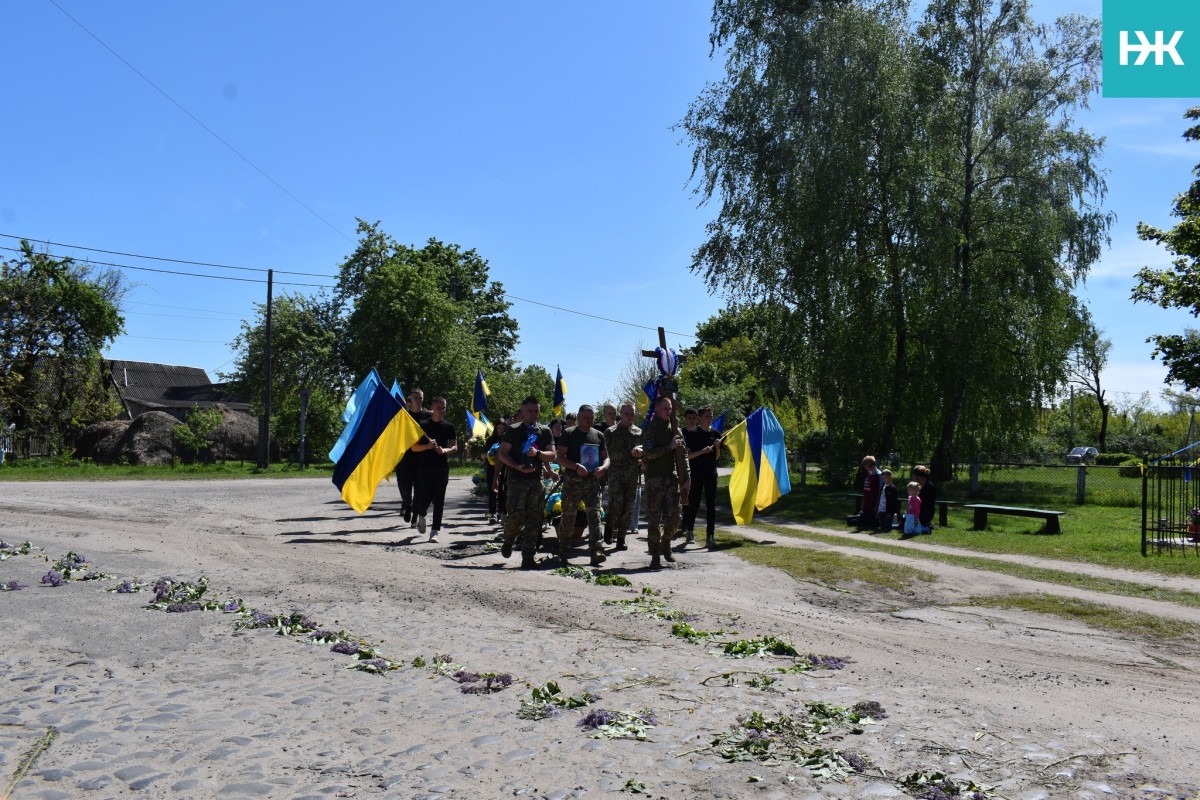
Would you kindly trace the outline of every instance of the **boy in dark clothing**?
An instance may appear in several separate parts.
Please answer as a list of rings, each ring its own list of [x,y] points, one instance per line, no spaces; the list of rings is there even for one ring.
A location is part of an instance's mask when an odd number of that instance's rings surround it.
[[[685,412],[686,427],[683,432],[684,440],[687,445],[692,481],[687,505],[683,514],[683,528],[686,533],[686,545],[695,542],[694,528],[702,493],[705,501],[706,517],[706,548],[715,549],[715,500],[717,485],[717,464],[722,436],[712,429],[713,411],[711,407],[703,406],[698,411],[688,408]]]
[[[862,485],[863,495],[861,509],[857,523],[858,529],[872,529],[876,527],[878,504],[880,499],[882,482],[880,474],[876,469],[876,459],[872,456],[865,456],[861,465],[865,475]]]
[[[437,542],[441,525],[446,490],[448,484],[449,468],[447,456],[457,450],[456,433],[454,425],[444,418],[447,403],[443,397],[435,397],[431,403],[431,417],[419,424],[425,434],[425,443],[414,444],[412,451],[418,455],[416,495],[414,505],[418,530],[424,534],[426,530],[426,517],[430,504],[434,505],[432,526],[429,530],[429,542]]]
[[[887,532],[892,530],[894,521],[899,510],[899,500],[897,487],[893,483],[893,476],[891,470],[885,469],[880,472],[882,484],[882,496],[879,504],[880,514],[878,521],[880,531]]]

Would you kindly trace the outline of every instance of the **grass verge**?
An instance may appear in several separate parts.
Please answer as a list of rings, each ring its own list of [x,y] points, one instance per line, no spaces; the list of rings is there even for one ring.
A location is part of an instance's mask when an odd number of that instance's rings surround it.
[[[1200,631],[1200,625],[1185,621],[1166,618],[1141,612],[1130,611],[1105,604],[1039,593],[1021,593],[995,596],[971,597],[967,603],[973,606],[1018,610],[1047,614],[1081,622],[1091,627],[1142,637],[1147,636],[1159,639],[1175,639],[1196,636]]]
[[[722,549],[728,548],[731,553],[751,563],[781,569],[797,581],[808,582],[836,589],[844,584],[855,582],[876,586],[910,595],[918,583],[930,583],[936,581],[936,576],[923,570],[884,562],[866,557],[851,556],[836,552],[764,545],[742,536],[721,535]]]
[[[991,571],[1037,581],[1075,587],[1109,594],[1157,600],[1192,607],[1200,607],[1200,594],[1190,592],[1059,570],[1035,567],[975,557],[941,553],[892,545],[866,538],[853,539],[765,524],[755,523],[754,528],[794,538],[812,540],[834,545],[888,553],[975,569]]]
[[[70,459],[42,458],[7,462],[0,466],[0,481],[88,481],[133,480],[241,479],[250,478],[332,478],[334,465],[330,463],[311,465],[302,470],[295,464],[272,464],[264,471],[251,462],[227,462],[223,463],[165,466],[133,465],[102,465]],[[478,468],[474,462],[461,466],[451,466],[450,473],[459,476],[474,475]]]

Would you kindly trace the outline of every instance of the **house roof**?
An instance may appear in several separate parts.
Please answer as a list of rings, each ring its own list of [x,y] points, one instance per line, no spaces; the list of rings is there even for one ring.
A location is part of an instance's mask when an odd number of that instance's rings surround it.
[[[221,403],[240,410],[250,405],[227,398],[224,384],[212,382],[202,368],[123,360],[107,360],[106,365],[123,400],[131,400],[152,408],[176,408]]]

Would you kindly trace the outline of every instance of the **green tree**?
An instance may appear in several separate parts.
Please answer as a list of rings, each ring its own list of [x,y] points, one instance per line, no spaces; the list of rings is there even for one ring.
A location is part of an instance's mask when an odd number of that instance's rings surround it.
[[[349,308],[355,309],[372,288],[378,291],[380,284],[371,284],[371,275],[401,266],[411,268],[400,275],[420,275],[424,280],[421,290],[429,293],[428,301],[435,292],[453,303],[455,324],[471,334],[483,360],[476,366],[504,371],[513,367],[510,355],[518,342],[517,322],[506,313],[512,305],[505,300],[502,284],[489,280],[488,262],[473,249],[464,251],[458,246],[430,238],[425,247],[419,249],[402,245],[380,229],[380,222],[370,223],[358,219],[359,245],[341,266],[336,297]],[[406,326],[403,318],[393,318],[398,328]]]
[[[109,416],[115,409],[104,382],[101,353],[105,345],[121,333],[125,324],[119,308],[127,287],[119,271],[95,271],[71,261],[35,252],[30,244],[22,240],[20,258],[0,262],[0,422],[15,424],[18,432],[49,435],[58,449],[64,447],[88,424]]]
[[[1070,291],[1099,253],[1111,218],[1093,206],[1105,189],[1095,165],[1101,142],[1072,126],[1071,113],[1094,90],[1100,43],[1096,23],[1071,17],[1049,30],[1033,23],[1022,1],[936,0],[915,26],[904,3],[717,1],[711,42],[727,54],[725,80],[708,88],[681,123],[695,146],[693,165],[701,197],[722,201],[692,268],[742,302],[767,302],[784,308],[765,345],[785,360],[798,387],[818,398],[834,447],[933,453],[942,475],[953,452],[1011,444],[1033,429],[1042,399],[1063,384],[1070,338],[1065,332],[1075,306]]]
[[[1172,268],[1160,269],[1145,267],[1136,272],[1138,283],[1132,294],[1132,300],[1155,303],[1163,308],[1181,308],[1190,311],[1193,317],[1200,316],[1200,163],[1192,171],[1197,178],[1187,190],[1175,198],[1171,214],[1180,220],[1174,227],[1165,231],[1142,222],[1137,227],[1139,238],[1162,245],[1173,257]],[[1168,367],[1167,382],[1178,381],[1188,390],[1200,389],[1200,332],[1193,328],[1186,328],[1182,334],[1154,335],[1146,340],[1155,344],[1152,356]],[[1182,137],[1190,142],[1200,139],[1200,124],[1186,129]],[[1185,112],[1185,119],[1200,120],[1200,107],[1192,107]]]
[[[342,430],[340,416],[345,404],[350,378],[339,347],[344,325],[338,301],[323,294],[313,296],[285,293],[272,301],[272,432],[285,453],[298,453],[301,391],[310,391],[306,419],[309,460],[322,459],[336,441]],[[266,303],[257,305],[253,322],[243,320],[241,332],[231,345],[236,353],[233,370],[223,376],[235,396],[246,398],[261,412],[264,398],[265,379]]]

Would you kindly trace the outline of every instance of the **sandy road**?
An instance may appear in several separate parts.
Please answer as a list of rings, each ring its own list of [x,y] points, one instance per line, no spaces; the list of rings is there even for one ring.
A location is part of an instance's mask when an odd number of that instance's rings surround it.
[[[1029,589],[1015,578],[921,561],[939,580],[918,595],[836,590],[802,583],[724,553],[682,552],[674,568],[648,573],[643,539],[605,565],[641,586],[653,587],[700,630],[725,630],[718,640],[783,635],[803,651],[850,657],[847,668],[785,675],[765,690],[720,675],[787,665],[789,660],[729,660],[671,634],[670,623],[600,604],[635,596],[629,589],[593,586],[540,570],[525,572],[484,547],[492,534],[464,479],[452,479],[449,521],[440,544],[425,543],[395,515],[394,488],[383,485],[378,504],[362,516],[344,507],[326,480],[295,480],[0,484],[0,539],[33,542],[52,560],[73,549],[120,578],[207,575],[214,590],[271,613],[302,609],[325,627],[352,629],[399,662],[443,652],[472,671],[507,672],[536,686],[554,678],[569,692],[591,689],[609,710],[653,709],[659,721],[650,742],[592,739],[576,725],[580,711],[538,722],[515,716],[530,688],[521,683],[494,695],[467,695],[454,680],[409,667],[380,676],[344,669],[346,657],[262,631],[234,632],[228,614],[144,612],[145,595],[113,595],[91,582],[0,593],[5,645],[0,653],[0,769],[7,780],[22,755],[50,724],[63,732],[20,785],[14,797],[509,797],[617,796],[630,779],[662,797],[904,797],[890,777],[935,770],[993,785],[1009,798],[1111,797],[1194,798],[1200,790],[1200,750],[1195,745],[1200,657],[1194,642],[1169,645],[1106,634],[1053,618],[953,605],[964,594]],[[858,736],[835,728],[819,743],[868,758],[876,766],[843,784],[815,778],[797,764],[726,763],[704,746],[748,712],[797,715],[813,700],[845,706],[866,700],[879,702],[890,715]],[[0,580],[36,584],[48,566],[31,555],[0,561]]]

